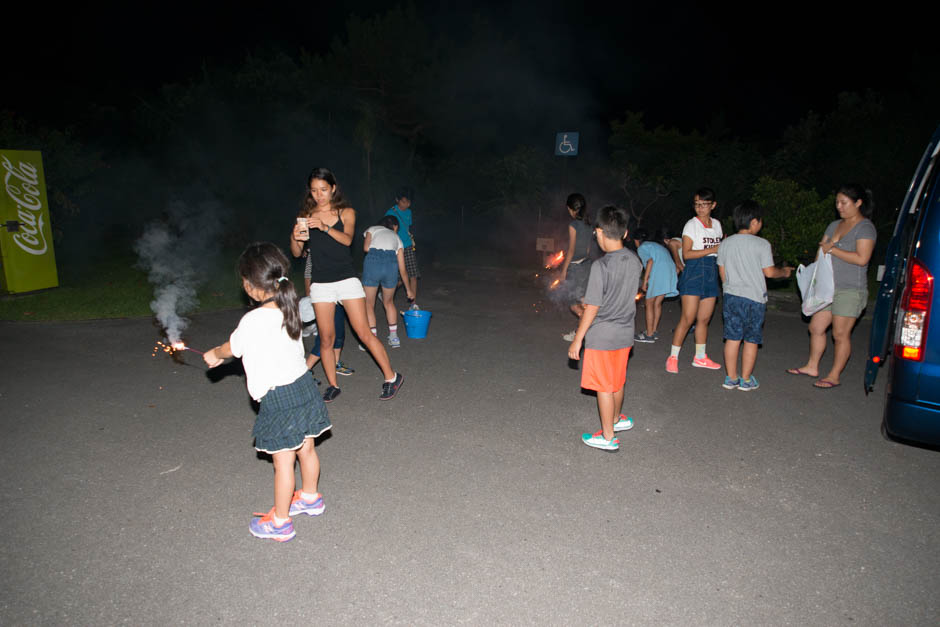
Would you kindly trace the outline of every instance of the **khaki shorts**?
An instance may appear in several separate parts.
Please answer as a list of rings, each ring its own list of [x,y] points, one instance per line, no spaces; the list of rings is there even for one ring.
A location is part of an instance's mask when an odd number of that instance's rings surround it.
[[[868,299],[868,294],[867,290],[848,289],[838,289],[834,291],[832,304],[823,309],[823,311],[831,311],[832,315],[854,318],[858,318],[866,307]]]

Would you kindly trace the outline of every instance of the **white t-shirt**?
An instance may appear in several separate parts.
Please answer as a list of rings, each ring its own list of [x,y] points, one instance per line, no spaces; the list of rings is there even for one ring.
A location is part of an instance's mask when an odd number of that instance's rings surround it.
[[[376,225],[366,229],[365,233],[371,234],[370,249],[387,250],[396,251],[404,247],[401,239],[395,231],[380,225]]]
[[[303,344],[300,339],[294,340],[289,337],[283,325],[283,315],[278,308],[260,307],[244,315],[230,337],[230,344],[233,355],[242,359],[247,381],[247,387],[252,398],[259,401],[271,388],[292,383],[307,371]]]
[[[711,228],[706,228],[700,219],[696,216],[689,220],[685,225],[682,232],[683,237],[689,237],[692,241],[692,250],[702,250],[719,245],[723,235],[721,224],[717,219],[711,218]],[[717,253],[712,253],[707,256],[717,256]]]

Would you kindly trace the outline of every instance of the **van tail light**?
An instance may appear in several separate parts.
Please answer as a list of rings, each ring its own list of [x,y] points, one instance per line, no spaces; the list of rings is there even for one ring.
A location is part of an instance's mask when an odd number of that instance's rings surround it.
[[[914,361],[922,361],[925,355],[926,338],[933,288],[933,277],[921,261],[916,258],[911,260],[906,284],[901,301],[898,330],[894,350],[896,357]]]

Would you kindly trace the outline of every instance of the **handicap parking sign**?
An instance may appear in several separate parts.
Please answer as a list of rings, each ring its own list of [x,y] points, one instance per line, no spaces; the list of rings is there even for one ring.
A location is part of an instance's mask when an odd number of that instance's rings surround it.
[[[578,153],[578,146],[579,132],[560,132],[556,134],[555,147],[555,156],[576,156]]]

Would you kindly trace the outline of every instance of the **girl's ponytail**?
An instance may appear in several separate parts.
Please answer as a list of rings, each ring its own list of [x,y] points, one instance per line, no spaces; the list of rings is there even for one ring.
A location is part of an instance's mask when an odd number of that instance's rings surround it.
[[[274,294],[275,302],[282,313],[284,318],[284,326],[290,338],[295,340],[300,338],[303,324],[300,316],[299,307],[299,302],[295,288],[293,284],[285,275],[281,275],[275,282],[275,289]]]
[[[579,193],[572,193],[567,197],[566,206],[572,210],[575,214],[575,218],[582,221],[586,224],[590,226],[591,222],[589,217],[587,214],[587,206],[586,201],[583,195]]]
[[[290,265],[284,253],[274,244],[267,242],[258,242],[249,245],[239,258],[239,275],[253,286],[271,294],[273,300],[283,315],[285,328],[290,338],[295,340],[301,337],[302,323],[299,311],[299,301],[293,284],[287,276]]]

